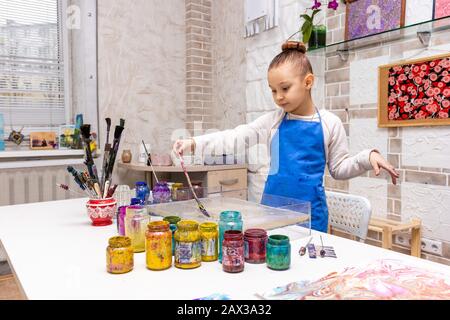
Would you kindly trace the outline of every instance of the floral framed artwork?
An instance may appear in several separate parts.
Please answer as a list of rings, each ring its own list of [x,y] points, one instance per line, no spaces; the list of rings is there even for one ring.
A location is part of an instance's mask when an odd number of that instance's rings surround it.
[[[433,19],[437,19],[445,17],[450,16],[450,0],[434,0],[433,9]]]
[[[450,125],[450,52],[446,54],[400,62],[379,67],[379,94],[378,117],[378,127],[385,127],[445,125]]]
[[[394,29],[404,26],[405,20],[406,0],[355,0],[353,1],[347,1],[346,6],[345,40],[351,40]]]

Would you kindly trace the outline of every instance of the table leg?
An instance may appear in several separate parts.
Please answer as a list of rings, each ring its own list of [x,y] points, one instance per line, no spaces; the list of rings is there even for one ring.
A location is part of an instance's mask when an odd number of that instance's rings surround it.
[[[383,227],[382,238],[382,246],[383,248],[391,250],[392,248],[392,231],[391,227],[387,226],[385,226]]]
[[[411,247],[411,255],[417,257],[421,258],[421,228],[419,227],[417,228],[412,228]]]

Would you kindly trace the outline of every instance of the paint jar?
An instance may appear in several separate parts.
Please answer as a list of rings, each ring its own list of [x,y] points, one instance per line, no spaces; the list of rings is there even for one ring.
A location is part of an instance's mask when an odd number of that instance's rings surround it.
[[[182,269],[190,269],[198,267],[201,265],[201,240],[198,223],[196,221],[188,220],[182,220],[177,223],[177,229],[174,236],[175,238],[175,253],[174,257],[175,261],[175,266]]]
[[[171,197],[173,201],[177,201],[177,190],[184,187],[183,183],[174,183],[172,184],[171,193]]]
[[[125,222],[126,208],[129,206],[120,206],[119,209],[117,221],[117,230],[120,236],[125,236]]]
[[[125,226],[125,235],[131,239],[131,242],[135,252],[145,252],[145,235],[150,218],[145,207],[136,205],[126,207]]]
[[[171,191],[168,186],[167,182],[163,181],[158,181],[160,182],[157,182],[152,191],[152,194],[154,202],[158,203],[162,203],[169,202],[171,198]]]
[[[267,238],[267,232],[263,229],[258,229],[247,229],[244,234],[244,252],[245,262],[258,264],[266,262],[266,248],[268,236]]]
[[[135,186],[136,198],[138,198],[140,200],[140,204],[144,206],[147,202],[150,194],[150,190],[146,182],[142,181],[138,181]]]
[[[274,270],[284,270],[289,269],[290,265],[291,255],[291,249],[289,237],[282,235],[271,235],[268,239],[267,247],[266,258],[267,267]]]
[[[243,236],[242,231],[234,230],[227,230],[224,234],[222,263],[223,271],[231,273],[235,273],[242,272],[244,269],[245,260],[244,259],[244,240]]]
[[[162,219],[165,221],[169,222],[169,227],[172,233],[172,255],[174,255],[175,249],[175,243],[174,234],[177,229],[177,224],[181,219],[180,217],[176,216],[168,216]]]
[[[107,272],[115,274],[119,274],[126,273],[132,270],[134,265],[134,251],[129,237],[120,236],[116,236],[109,239],[109,244],[106,251],[107,263]]]
[[[219,224],[219,245],[218,243],[219,251],[219,262],[223,261],[222,260],[222,245],[224,237],[224,232],[228,230],[236,230],[243,231],[243,223],[241,213],[237,211],[224,211],[220,213]]]
[[[165,221],[153,221],[148,224],[146,234],[146,264],[148,269],[155,270],[164,270],[170,268],[172,264],[172,233],[169,227],[169,222]]]
[[[200,224],[201,244],[201,249],[202,261],[208,262],[212,261],[216,261],[218,258],[218,227],[216,223],[212,222],[207,222]]]

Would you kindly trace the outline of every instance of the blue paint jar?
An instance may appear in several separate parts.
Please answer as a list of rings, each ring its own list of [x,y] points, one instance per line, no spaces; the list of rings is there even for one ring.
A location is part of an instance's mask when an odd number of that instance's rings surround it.
[[[224,211],[220,213],[219,224],[219,262],[222,262],[222,247],[224,236],[225,231],[230,230],[234,230],[243,231],[243,223],[241,213],[237,211]]]
[[[291,257],[291,247],[289,237],[282,235],[271,235],[268,239],[266,250],[266,263],[268,268],[275,270],[285,270],[289,269],[290,265]]]
[[[176,216],[166,216],[168,217],[164,217],[163,220],[169,222],[169,227],[172,233],[172,255],[174,255],[175,251],[175,243],[174,234],[177,229],[177,224],[181,219],[180,217]]]
[[[137,183],[136,181],[136,199],[137,197],[140,201],[140,205],[145,205],[146,204],[150,194],[150,190],[146,182],[142,181],[138,181]]]

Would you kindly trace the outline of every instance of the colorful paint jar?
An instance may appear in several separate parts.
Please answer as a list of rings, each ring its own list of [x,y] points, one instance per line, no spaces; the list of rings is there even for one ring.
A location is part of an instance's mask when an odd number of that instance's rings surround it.
[[[257,264],[266,262],[266,248],[268,236],[267,238],[267,232],[263,229],[247,229],[244,234],[244,252],[245,262]]]
[[[126,208],[129,206],[120,206],[119,209],[117,221],[117,228],[119,235],[124,236],[125,236],[125,222]]]
[[[160,182],[157,182],[152,191],[153,201],[156,203],[162,203],[169,202],[171,198],[171,190],[170,190],[167,182],[163,181],[158,181]]]
[[[202,261],[208,262],[212,261],[216,261],[218,258],[218,225],[213,222],[206,222],[201,224],[200,223],[201,245],[201,249]]]
[[[175,243],[174,234],[177,229],[177,224],[181,219],[180,217],[176,216],[168,216],[164,218],[163,219],[163,220],[169,222],[169,227],[172,233],[172,255],[174,255],[175,249]]]
[[[272,235],[268,238],[266,257],[266,261],[267,265],[270,269],[279,270],[284,270],[289,269],[290,265],[291,255],[291,249],[289,237],[282,235]]]
[[[170,268],[172,264],[172,233],[169,227],[169,222],[165,221],[155,221],[149,223],[147,228],[146,235],[146,264],[148,269],[155,270],[164,270]]]
[[[171,197],[173,201],[177,201],[178,200],[177,197],[177,190],[182,188],[184,187],[183,183],[173,183],[171,189]]]
[[[131,242],[135,252],[144,252],[146,239],[145,235],[150,218],[145,207],[138,205],[135,205],[126,207],[125,226],[125,235],[131,239]]]
[[[224,234],[223,248],[222,267],[225,272],[234,273],[242,272],[244,269],[245,260],[244,259],[244,239],[242,231],[234,230],[227,230]]]
[[[228,230],[236,230],[243,231],[243,223],[241,213],[237,211],[224,211],[220,213],[219,224],[219,262],[223,261],[222,260],[222,245],[224,238],[224,232]]]
[[[175,253],[174,257],[175,261],[175,266],[182,269],[190,269],[198,267],[201,265],[201,240],[198,223],[196,221],[188,220],[182,220],[177,223],[177,229],[174,236],[175,238]]]
[[[126,273],[132,270],[134,265],[134,251],[129,237],[120,236],[116,236],[109,239],[109,244],[106,251],[107,269],[108,273],[119,274]]]

